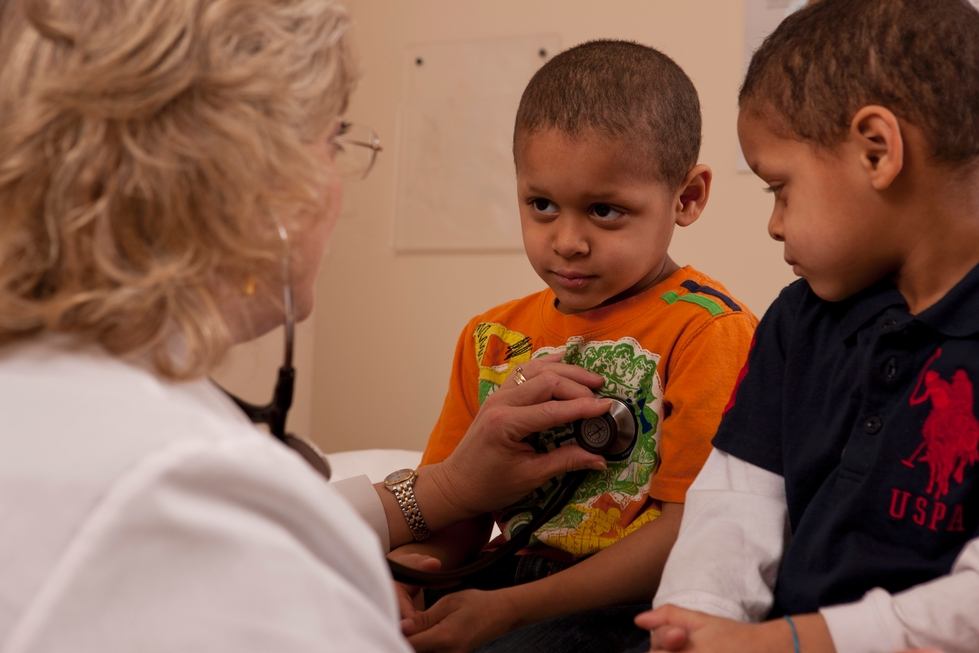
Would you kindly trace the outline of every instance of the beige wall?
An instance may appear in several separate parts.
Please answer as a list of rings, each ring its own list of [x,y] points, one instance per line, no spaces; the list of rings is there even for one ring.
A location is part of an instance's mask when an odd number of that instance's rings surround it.
[[[687,71],[700,92],[704,118],[702,158],[715,172],[711,201],[700,221],[675,235],[672,251],[677,262],[694,264],[722,281],[759,315],[792,276],[781,260],[781,247],[766,238],[765,228],[771,199],[761,192],[762,183],[750,174],[737,171],[736,96],[743,68],[743,0],[575,0],[496,0],[489,2],[450,0],[346,0],[356,22],[355,35],[364,76],[348,113],[352,120],[373,126],[381,135],[386,147],[369,179],[347,186],[344,212],[321,270],[314,325],[305,324],[298,358],[301,392],[291,424],[295,431],[310,435],[327,451],[377,447],[421,448],[440,408],[458,332],[469,317],[491,305],[543,287],[522,254],[397,254],[393,247],[399,109],[403,53],[409,44],[546,33],[559,33],[565,47],[596,37],[633,39],[660,48]],[[265,398],[280,354],[280,334],[237,352],[224,376],[232,385]],[[509,167],[498,174],[513,175]]]

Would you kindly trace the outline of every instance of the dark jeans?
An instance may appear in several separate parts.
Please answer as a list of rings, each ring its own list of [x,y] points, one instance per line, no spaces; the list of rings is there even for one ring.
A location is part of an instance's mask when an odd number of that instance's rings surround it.
[[[543,621],[513,631],[477,649],[478,653],[633,653],[648,651],[650,633],[635,626],[632,618],[651,607],[649,602],[638,604],[606,607]],[[426,605],[430,606],[442,596],[465,587],[489,590],[531,582],[562,570],[570,564],[531,554],[511,557],[468,579],[463,586],[442,590],[425,590]]]
[[[645,603],[602,608],[539,622],[513,631],[477,649],[478,653],[636,653],[649,651],[649,632],[639,628],[632,622],[635,616],[650,608],[650,603]]]
[[[538,555],[530,554],[528,555],[514,555],[499,561],[494,565],[466,578],[460,585],[445,588],[424,590],[425,604],[428,608],[443,596],[464,589],[494,590],[534,581],[558,572],[570,566],[571,562],[563,562]]]

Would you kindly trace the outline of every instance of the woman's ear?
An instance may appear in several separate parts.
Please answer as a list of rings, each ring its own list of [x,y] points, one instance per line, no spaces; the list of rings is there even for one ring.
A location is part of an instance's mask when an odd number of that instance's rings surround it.
[[[677,193],[675,201],[675,224],[682,227],[688,226],[697,220],[704,209],[709,197],[712,175],[712,171],[707,165],[697,164],[688,172]]]
[[[888,188],[902,171],[904,167],[905,145],[900,122],[896,116],[887,108],[877,105],[868,105],[859,109],[852,118],[848,138],[857,149],[861,165],[867,174],[874,189],[879,191]]]

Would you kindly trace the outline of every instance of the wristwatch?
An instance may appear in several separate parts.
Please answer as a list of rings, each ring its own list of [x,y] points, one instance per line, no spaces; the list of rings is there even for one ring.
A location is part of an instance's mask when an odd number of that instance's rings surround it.
[[[395,471],[387,475],[383,482],[385,487],[393,493],[406,521],[410,531],[415,541],[423,541],[429,538],[431,533],[417,503],[414,492],[414,485],[418,476],[415,470],[406,468]]]

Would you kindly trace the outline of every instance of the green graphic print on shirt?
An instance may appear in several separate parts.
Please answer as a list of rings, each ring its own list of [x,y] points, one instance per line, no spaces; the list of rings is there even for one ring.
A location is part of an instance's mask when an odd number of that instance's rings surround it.
[[[627,459],[610,462],[604,472],[589,472],[566,506],[539,529],[531,541],[565,551],[575,557],[582,557],[603,549],[659,516],[659,510],[649,505],[648,494],[651,478],[659,463],[657,447],[662,413],[662,385],[658,371],[659,355],[644,349],[634,338],[624,337],[617,340],[584,342],[581,338],[570,338],[565,345],[564,361],[600,374],[606,379],[600,394],[617,398],[628,404],[637,420],[638,434],[636,445]],[[542,506],[559,485],[559,479],[555,479],[495,516],[504,534],[508,539],[517,528],[532,519],[528,506]],[[530,436],[527,440],[540,450],[549,450],[573,438],[570,424]],[[480,403],[499,386],[481,374]],[[553,352],[558,348],[544,347],[532,353],[533,359]],[[513,340],[520,341],[519,334],[507,331]]]

